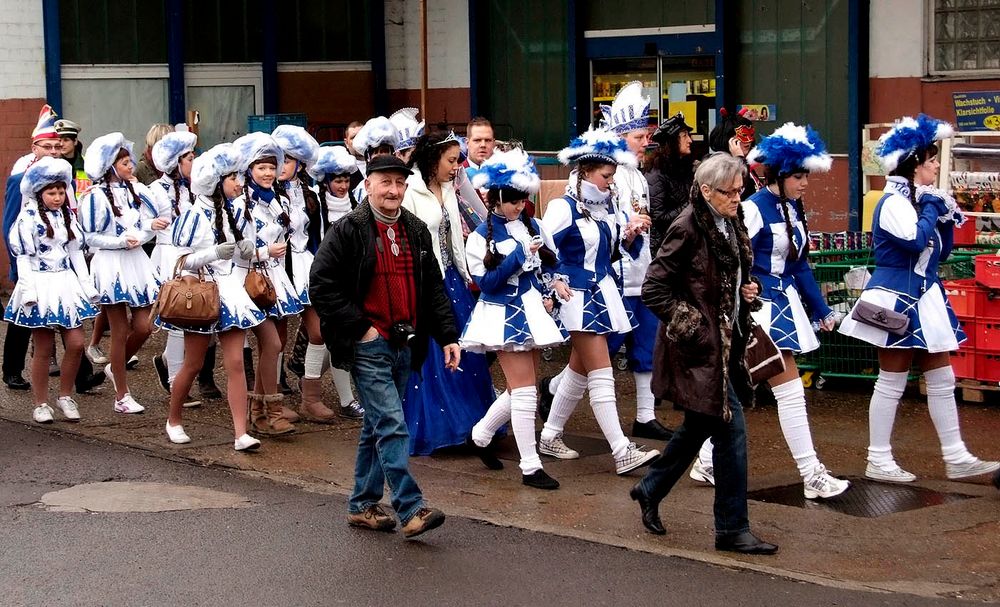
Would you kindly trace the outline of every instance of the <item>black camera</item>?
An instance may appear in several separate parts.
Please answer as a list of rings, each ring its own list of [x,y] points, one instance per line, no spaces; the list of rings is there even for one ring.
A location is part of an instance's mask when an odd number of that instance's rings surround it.
[[[389,342],[393,347],[400,348],[407,346],[409,342],[415,335],[415,328],[408,322],[402,321],[393,324],[390,328]]]

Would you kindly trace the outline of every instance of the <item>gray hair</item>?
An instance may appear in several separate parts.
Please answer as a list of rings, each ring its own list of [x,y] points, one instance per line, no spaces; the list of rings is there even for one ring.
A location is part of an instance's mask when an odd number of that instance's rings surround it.
[[[703,160],[695,171],[694,178],[694,185],[696,189],[703,185],[707,185],[712,188],[729,189],[737,176],[745,178],[747,170],[745,162],[727,153],[714,153]]]

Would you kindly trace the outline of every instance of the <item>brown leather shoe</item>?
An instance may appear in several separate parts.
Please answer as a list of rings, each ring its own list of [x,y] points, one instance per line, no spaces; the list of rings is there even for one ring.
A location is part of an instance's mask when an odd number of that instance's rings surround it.
[[[391,532],[395,530],[396,522],[394,518],[384,511],[380,504],[372,504],[362,512],[356,513],[349,513],[347,519],[350,526],[378,531]]]
[[[337,419],[337,415],[322,402],[322,385],[320,379],[301,378],[300,383],[301,402],[300,409],[302,417],[309,421],[317,423],[328,424],[334,423]]]
[[[405,537],[409,539],[417,536],[425,532],[439,527],[445,521],[445,514],[440,510],[426,507],[420,509],[402,528]]]

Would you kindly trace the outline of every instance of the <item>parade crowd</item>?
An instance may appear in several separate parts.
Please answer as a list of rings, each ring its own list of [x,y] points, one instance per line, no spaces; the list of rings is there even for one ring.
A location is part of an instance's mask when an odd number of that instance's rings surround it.
[[[7,179],[3,228],[15,287],[4,310],[3,382],[12,390],[30,390],[33,421],[42,424],[82,418],[75,396],[109,381],[117,414],[144,413],[127,375],[154,329],[166,332],[165,348],[152,356],[160,384],[170,394],[163,434],[173,444],[189,443],[183,413],[201,398],[227,398],[236,452],[256,452],[269,437],[293,434],[298,423],[362,420],[347,520],[352,526],[415,536],[443,524],[444,513],[426,505],[407,458],[461,445],[492,470],[504,469],[495,449],[497,435],[508,427],[516,442],[522,483],[536,490],[558,489],[542,458],[579,459],[562,435],[585,392],[618,476],[647,468],[629,493],[650,533],[665,534],[658,506],[683,475],[715,486],[715,548],[751,554],[774,554],[778,548],[751,533],[747,505],[747,433],[743,415],[757,384],[767,384],[806,499],[834,499],[852,486],[825,467],[813,443],[796,356],[819,348],[818,331],[838,331],[878,347],[880,371],[871,397],[866,478],[896,484],[917,480],[898,463],[890,443],[896,411],[914,363],[926,378],[928,411],[938,435],[947,479],[1000,478],[1000,463],[976,458],[962,441],[949,356],[966,337],[945,295],[936,268],[951,252],[953,227],[966,220],[952,196],[936,188],[937,142],[952,135],[950,125],[923,115],[902,118],[880,139],[877,156],[889,177],[873,217],[874,269],[855,308],[845,316],[829,308],[810,269],[806,199],[810,175],[832,167],[825,144],[811,127],[787,123],[759,140],[750,119],[722,110],[704,158],[693,154],[691,128],[681,113],[650,126],[648,99],[637,81],[622,89],[600,119],[557,154],[571,172],[563,195],[535,205],[542,184],[533,159],[518,144],[497,144],[490,121],[475,117],[464,135],[426,128],[413,107],[348,126],[344,145],[321,145],[302,127],[281,124],[271,134],[256,132],[196,153],[197,136],[182,126],[153,125],[140,158],[121,132],[102,134],[83,149],[80,126],[43,107],[27,153]],[[611,360],[623,348],[636,386],[635,419],[625,434]],[[568,344],[569,362],[555,377],[537,377],[541,351]],[[667,429],[653,413],[659,400],[683,412],[681,425]],[[286,402],[289,372],[299,377],[296,402]],[[331,376],[338,402],[324,402],[323,377]],[[503,374],[505,390],[494,389],[491,368]],[[216,386],[214,373],[220,357],[226,385]],[[56,399],[50,395],[50,375],[58,374]],[[386,484],[393,512],[381,505]],[[662,444],[662,453],[632,439]]]

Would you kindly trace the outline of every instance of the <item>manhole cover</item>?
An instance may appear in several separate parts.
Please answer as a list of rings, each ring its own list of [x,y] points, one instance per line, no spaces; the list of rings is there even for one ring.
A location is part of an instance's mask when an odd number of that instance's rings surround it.
[[[802,484],[797,484],[763,489],[748,493],[748,499],[762,502],[779,504],[796,507],[830,511],[857,517],[874,518],[890,514],[961,501],[975,496],[956,493],[946,493],[909,485],[881,483],[862,478],[850,478],[852,484],[849,490],[839,496],[826,500],[808,500],[804,498]]]
[[[184,510],[252,507],[253,503],[239,495],[200,487],[146,482],[103,482],[78,485],[42,495],[41,502],[47,510],[63,512],[158,512]]]

